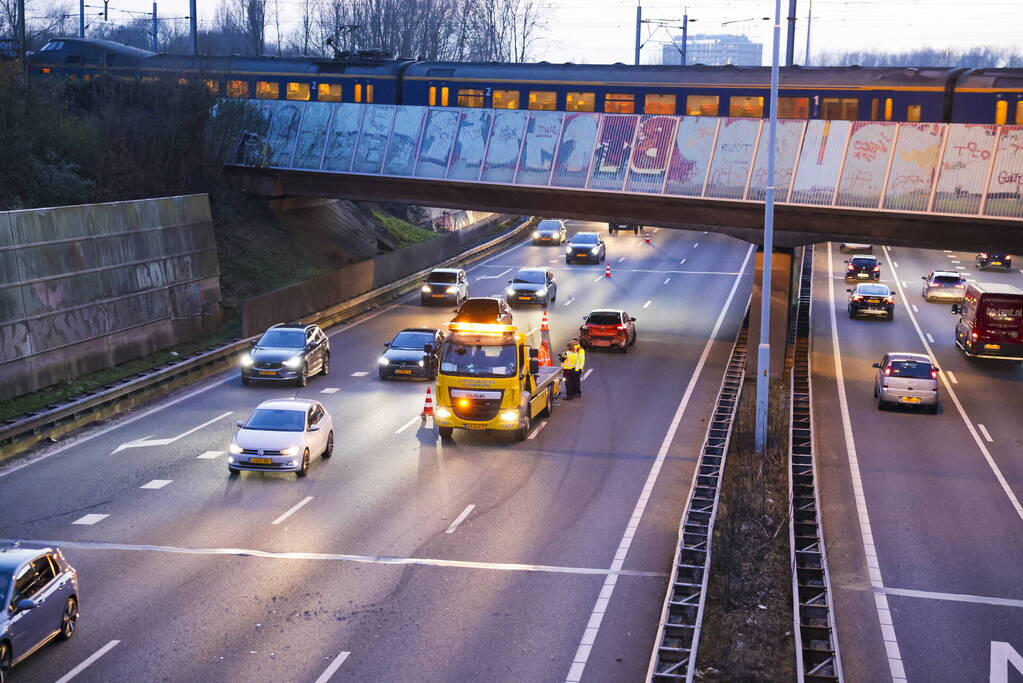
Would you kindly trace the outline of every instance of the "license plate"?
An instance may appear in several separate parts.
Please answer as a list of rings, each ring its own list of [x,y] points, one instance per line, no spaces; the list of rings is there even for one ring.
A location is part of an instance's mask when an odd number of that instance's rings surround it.
[[[527,301],[531,299],[533,297],[527,296],[521,296],[517,298],[520,300],[525,300]]]
[[[258,372],[260,375],[269,376],[273,376],[277,374],[276,371],[272,371],[262,370]]]
[[[999,350],[1001,345],[997,344],[985,344],[984,347],[985,349],[994,350]]]
[[[250,463],[255,464],[268,465],[273,463],[273,460],[270,458],[262,458],[256,457],[258,458],[250,458]]]
[[[444,298],[445,295],[443,294],[433,294],[432,297],[435,298]]]
[[[917,404],[921,402],[921,399],[918,397],[901,397],[899,402],[906,403]]]
[[[864,273],[858,273],[857,276],[859,278],[867,278],[868,276],[868,274]]]
[[[1002,262],[998,261],[994,261],[990,264],[998,266],[1002,265]]]
[[[868,303],[873,304],[879,304],[881,300],[877,299],[868,299]]]
[[[487,425],[472,424],[467,424],[465,429],[472,430],[487,430]]]
[[[408,375],[412,373],[413,372],[409,369],[397,369],[396,368],[395,373],[396,374]]]
[[[579,252],[575,253],[575,255],[581,257],[585,257],[589,255],[585,252]]]

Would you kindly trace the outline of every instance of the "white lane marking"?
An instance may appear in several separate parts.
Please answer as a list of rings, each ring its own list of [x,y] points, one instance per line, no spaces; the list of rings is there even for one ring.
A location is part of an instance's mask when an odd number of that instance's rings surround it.
[[[314,498],[312,496],[308,496],[281,515],[272,522],[272,525],[278,525],[289,517]]]
[[[65,675],[56,681],[56,683],[66,683],[70,681],[114,647],[120,643],[120,640],[111,640],[105,645]]]
[[[140,489],[147,489],[154,490],[161,489],[173,481],[171,480],[155,479],[141,486]]]
[[[684,265],[687,259],[686,258],[682,258],[679,263],[680,265]]]
[[[919,312],[919,311],[918,307],[914,304],[912,304],[911,307],[912,308],[914,312]]]
[[[340,388],[336,387],[330,387],[322,389],[320,393],[325,394],[332,394],[336,393],[340,391]]]
[[[205,451],[195,459],[204,459],[211,460],[217,458],[225,452],[222,451]]]
[[[1019,517],[1023,521],[1023,506],[1012,490],[999,467],[981,439],[952,386],[947,379],[943,378],[947,394],[954,404],[969,432],[999,484]],[[916,317],[910,312],[909,317],[925,349],[933,364],[940,366],[932,349],[925,339]],[[900,296],[904,296],[904,292],[900,290]]]
[[[697,248],[698,247],[700,243],[699,242],[695,242],[697,243],[694,243],[693,248]]]
[[[961,260],[952,259],[950,263],[957,264],[961,263]],[[950,258],[952,258],[951,256]]]
[[[893,266],[898,269],[899,265],[897,261],[893,261]]]
[[[974,279],[968,278],[965,280],[969,283],[974,283],[978,282]]]
[[[620,257],[618,260],[619,263],[625,260],[627,258],[623,256],[624,257]]]
[[[593,371],[593,367],[585,371],[582,376],[580,381],[585,381],[590,375]]]
[[[537,426],[528,437],[528,440],[533,440],[546,426],[548,423],[546,420],[541,422]]]
[[[953,251],[949,250],[946,249],[942,251],[947,254],[951,254],[952,252]]]
[[[909,283],[909,282],[904,280],[902,281],[904,286],[905,287],[907,287],[908,289]]]
[[[993,439],[990,434],[986,428],[983,424],[978,423],[977,426],[980,431],[987,442],[992,443]]]
[[[964,594],[945,593],[908,589],[886,588],[885,593],[892,595],[929,599],[990,605],[1023,608],[1023,600]]]
[[[477,277],[477,281],[492,279],[498,278],[510,272],[511,272],[512,268],[508,268],[497,274],[481,276]]]
[[[666,278],[663,283],[665,285],[666,285],[671,282],[671,278]]]
[[[934,343],[935,341],[931,333],[926,333],[926,337],[927,339],[930,343]]]
[[[967,269],[963,266],[955,266],[956,270],[965,270]]]
[[[549,259],[549,261],[548,262],[552,264],[557,263],[558,263],[559,259]]]
[[[875,605],[885,647],[888,664],[894,682],[906,681],[905,671],[886,596],[883,594],[884,588],[863,489],[861,472],[857,454],[846,392],[837,324],[833,261],[830,241],[827,247],[829,312],[834,364],[841,418],[853,492],[870,581],[875,593]]]
[[[644,309],[648,308],[651,305],[652,301],[653,300],[649,300],[641,307]]]
[[[75,525],[93,525],[110,516],[107,514],[93,514],[87,514],[71,523]]]
[[[399,434],[401,433],[414,424],[423,420],[422,416],[417,415],[411,419],[402,426],[395,431],[394,434]]]
[[[602,275],[600,276],[598,276],[595,280],[595,282],[601,282],[599,281],[605,277]]]
[[[564,306],[567,306],[574,302],[574,298],[569,298],[564,304]]]
[[[633,570],[610,570],[605,568],[483,562],[434,558],[382,556],[332,553],[290,552],[277,552],[254,549],[232,548],[203,548],[126,544],[83,541],[54,541],[34,539],[0,539],[3,543],[12,543],[16,540],[23,544],[30,543],[34,546],[45,547],[57,546],[75,548],[81,550],[99,550],[153,552],[187,555],[214,556],[233,556],[292,561],[296,559],[390,565],[449,567],[487,570],[529,572],[581,575],[615,575],[639,577],[664,578],[668,575],[664,572]]]
[[[327,683],[333,675],[345,661],[349,657],[351,653],[347,651],[341,651],[334,659],[324,672],[316,679],[315,683]]]
[[[951,371],[945,371],[945,373],[948,377],[951,383],[954,384],[958,384],[958,380],[957,379]]]
[[[446,534],[452,534],[464,520],[465,520],[475,507],[475,504],[471,504],[466,506],[466,507],[461,513],[449,526],[445,531]]]
[[[356,371],[351,374],[352,377],[363,377],[368,375],[369,373],[366,371]]]
[[[743,276],[738,275],[722,308],[675,412],[619,544],[610,567],[610,571],[621,570],[667,454],[717,336]],[[609,574],[606,578],[596,600],[573,660],[565,679],[565,683],[576,683],[581,680],[594,643],[617,582],[617,574]],[[756,247],[750,244],[739,272],[743,273]]]
[[[173,437],[160,439],[151,439],[145,438],[121,444],[110,454],[112,455],[126,449],[153,446],[164,446],[175,442],[209,425],[233,414],[233,411],[228,411],[199,425],[183,433]]]

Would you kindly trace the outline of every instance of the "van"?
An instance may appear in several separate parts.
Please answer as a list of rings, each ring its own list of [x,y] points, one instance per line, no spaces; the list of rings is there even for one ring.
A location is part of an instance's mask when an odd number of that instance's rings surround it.
[[[998,283],[969,283],[966,289],[963,302],[952,306],[952,313],[959,315],[956,331],[956,344],[964,354],[970,357],[1006,359],[1023,362],[1023,291],[1013,285]]]

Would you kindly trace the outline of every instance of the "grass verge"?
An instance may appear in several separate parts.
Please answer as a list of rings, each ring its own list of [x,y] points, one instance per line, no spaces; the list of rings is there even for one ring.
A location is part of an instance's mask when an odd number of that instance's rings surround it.
[[[378,210],[373,209],[371,214],[395,240],[398,247],[405,247],[437,237],[438,233],[414,225],[406,221]]]

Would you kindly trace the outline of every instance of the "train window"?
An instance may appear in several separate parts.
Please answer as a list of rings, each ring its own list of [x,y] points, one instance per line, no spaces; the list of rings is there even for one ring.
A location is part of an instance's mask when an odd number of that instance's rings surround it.
[[[676,114],[676,96],[663,94],[645,94],[644,111],[647,114],[672,115]]]
[[[1004,100],[998,100],[996,103],[995,124],[1002,125],[1006,123],[1008,110],[1008,102]]]
[[[182,77],[177,79],[177,84],[180,86],[185,86],[189,84],[189,80],[186,78]]]
[[[879,98],[872,98],[871,103],[871,110],[870,121],[878,121],[879,105]]]
[[[821,118],[828,120],[857,120],[858,116],[858,108],[859,102],[858,98],[822,98]]]
[[[437,90],[436,86],[430,86],[428,93],[428,105],[432,107],[432,106],[436,106],[437,98]]]
[[[778,118],[787,119],[809,119],[809,98],[805,97],[780,97],[778,100]]]
[[[149,76],[145,76],[140,80],[145,83],[156,83],[159,79],[156,77]],[[91,75],[86,73],[83,77],[84,80],[91,80]]]
[[[366,103],[374,103],[374,84],[366,84]]]
[[[256,98],[261,99],[279,99],[280,95],[280,90],[279,83],[275,82],[257,81],[256,86]]]
[[[606,93],[604,99],[604,111],[610,113],[624,113],[628,114],[635,113],[635,95],[622,93]]]
[[[204,83],[208,90],[212,94],[220,94],[220,83],[216,80],[206,79]]]
[[[496,109],[518,109],[520,106],[520,92],[517,90],[494,90],[492,96],[492,107]]]
[[[732,96],[729,100],[729,116],[736,117],[758,118],[763,117],[764,107],[764,98],[761,96]]]
[[[566,111],[576,111],[591,112],[595,111],[595,93],[589,92],[568,92],[566,95],[566,103],[565,107]]]
[[[288,82],[286,89],[286,99],[290,100],[307,101],[311,99],[311,91],[309,83]]]
[[[441,87],[441,100],[440,104],[445,107],[449,106],[449,100],[450,90],[448,86]]]
[[[693,116],[718,116],[719,97],[708,95],[688,95],[686,101],[686,114]]]
[[[320,83],[317,87],[317,98],[319,101],[338,102],[342,101],[342,87],[340,84],[326,83]]]
[[[1015,113],[1015,125],[1023,125],[1023,100],[1021,100],[1016,102]]]
[[[893,114],[893,98],[886,98],[885,102],[884,119],[886,121],[891,121]]]
[[[556,92],[552,91],[530,91],[528,99],[528,108],[531,110],[556,110]]]
[[[354,100],[357,104],[362,102],[362,84],[356,83],[354,86]]]
[[[227,80],[227,96],[234,98],[249,98],[249,83],[241,80]]]
[[[478,108],[483,107],[484,101],[483,89],[459,89],[457,96],[457,107]]]
[[[920,122],[922,114],[922,106],[918,104],[912,104],[907,107],[906,121],[911,122]]]

